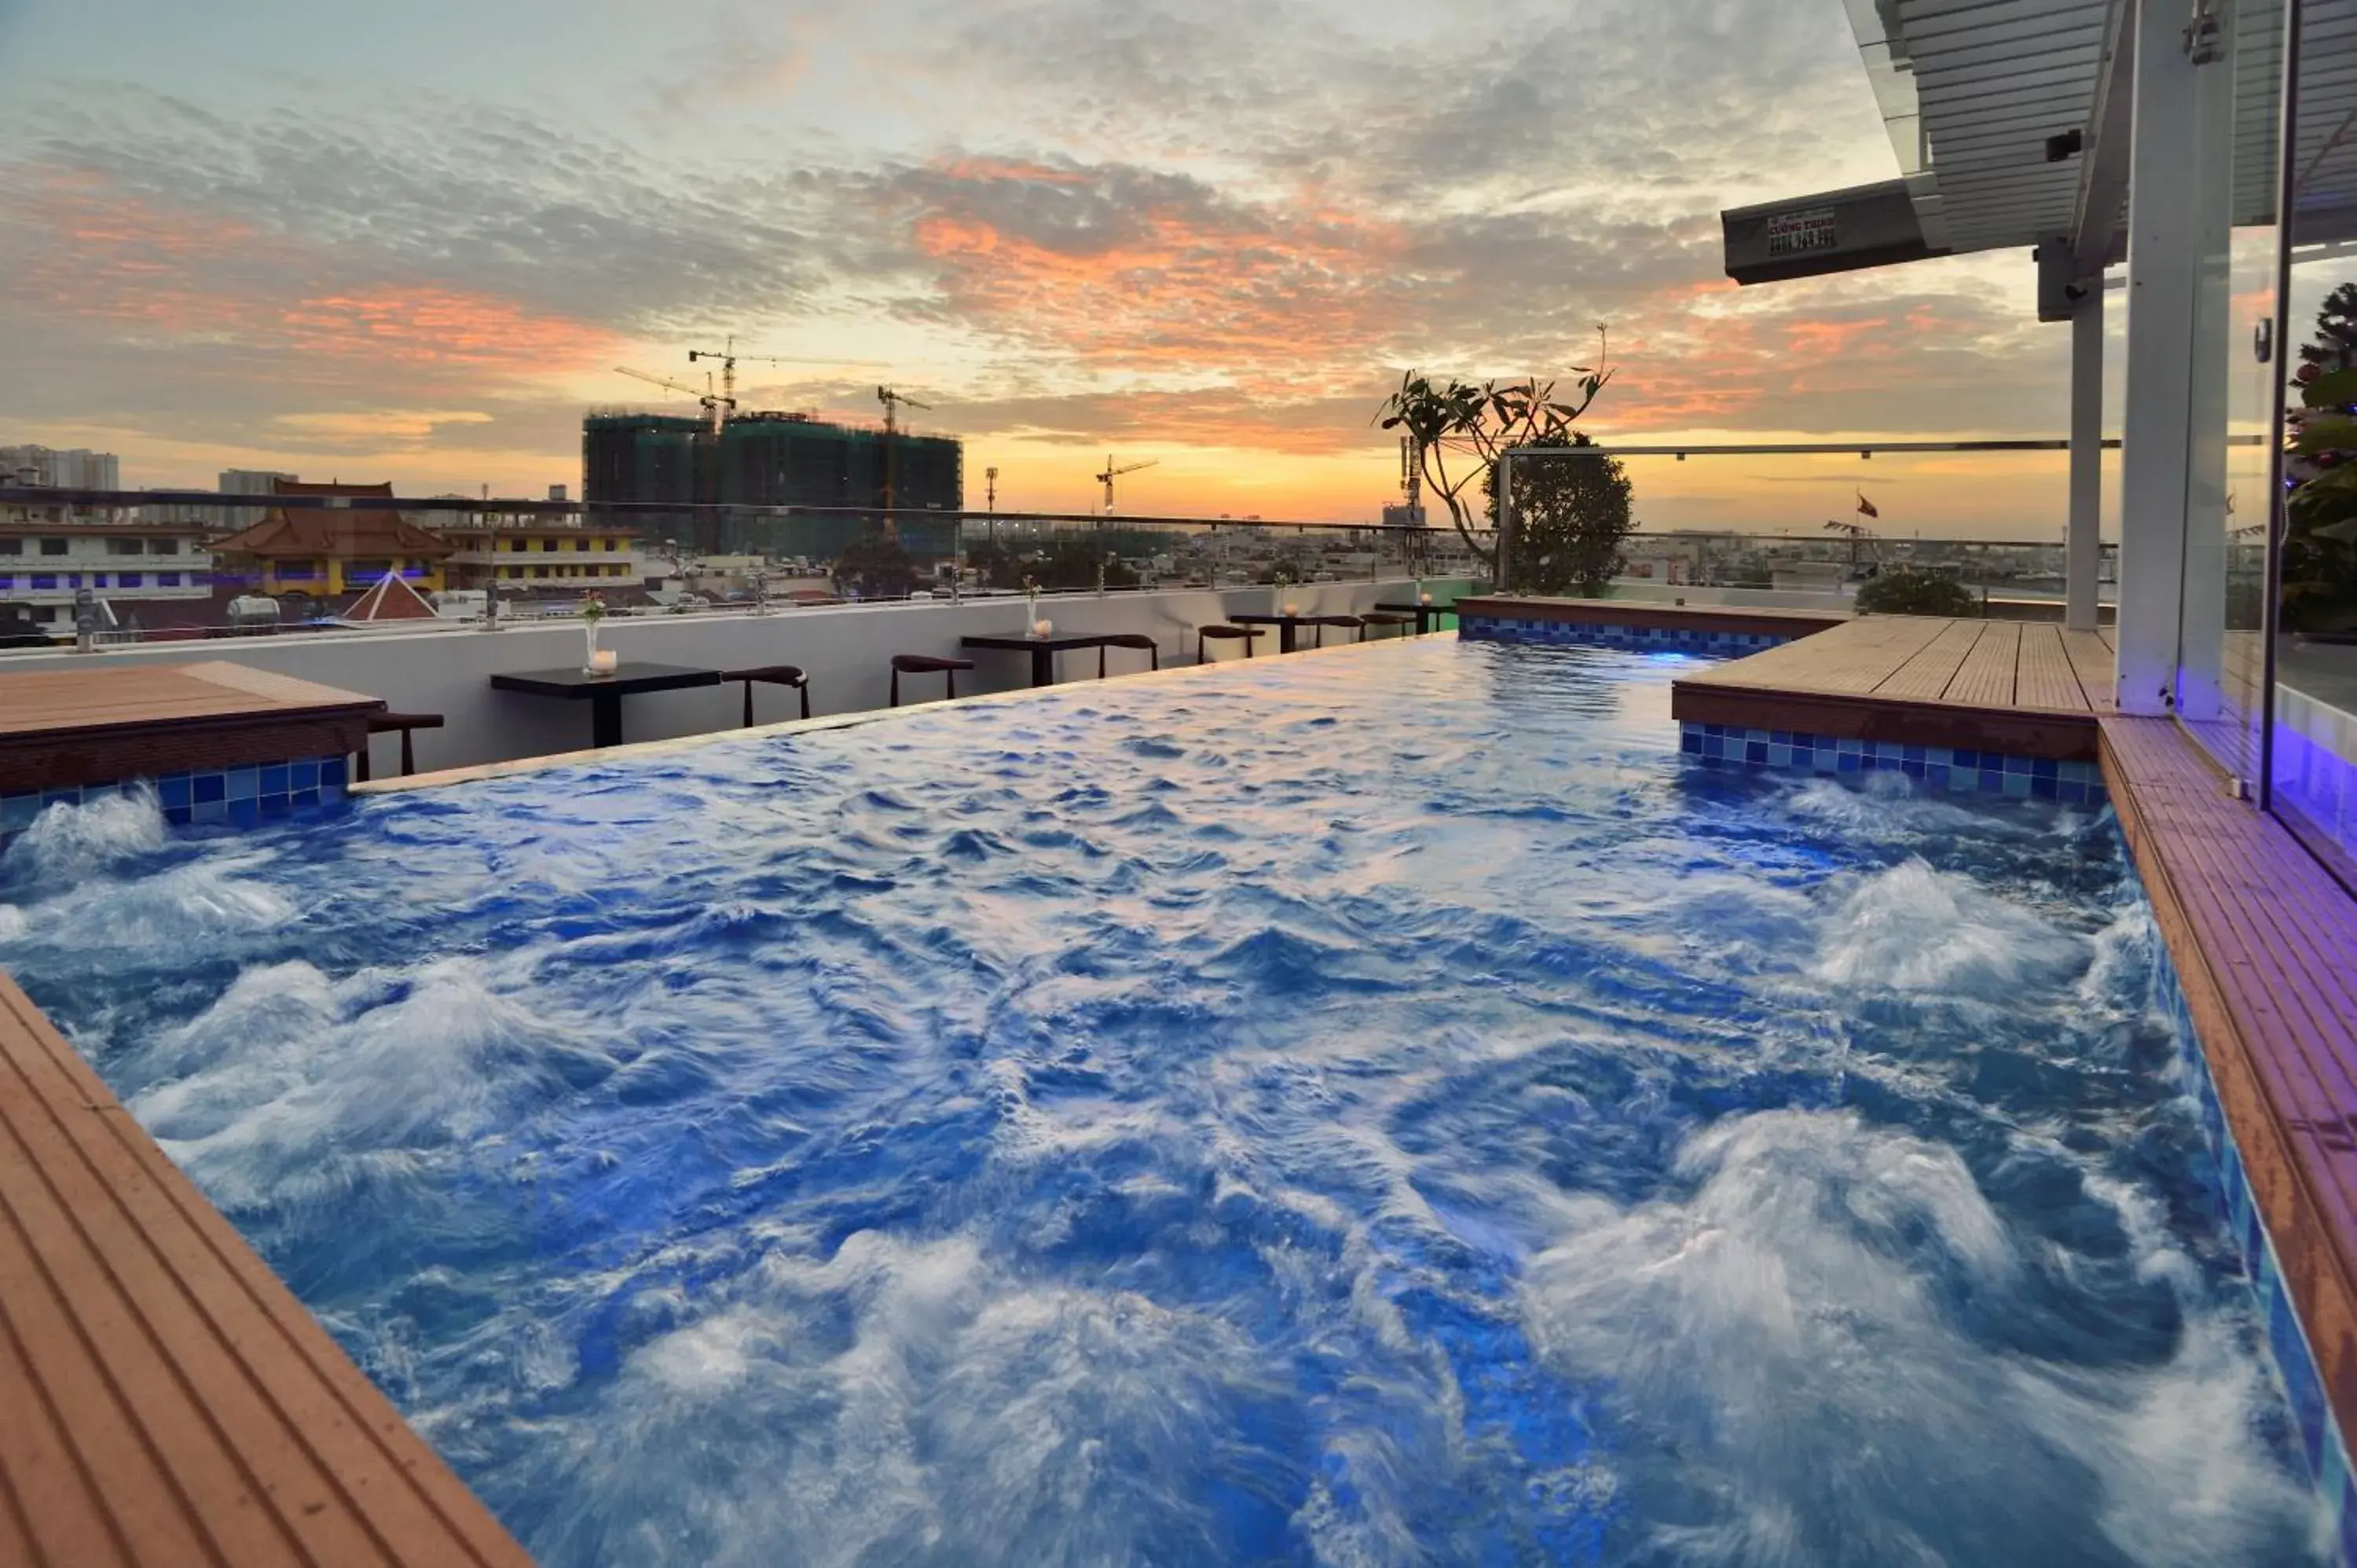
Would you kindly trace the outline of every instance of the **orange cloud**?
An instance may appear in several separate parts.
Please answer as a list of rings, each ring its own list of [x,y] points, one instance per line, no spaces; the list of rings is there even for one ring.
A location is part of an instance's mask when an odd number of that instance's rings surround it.
[[[195,348],[220,347],[289,357],[285,379],[345,382],[389,368],[525,379],[586,369],[610,360],[617,335],[500,296],[429,278],[365,277],[339,249],[193,209],[168,208],[111,187],[102,176],[84,170],[18,171],[0,189],[21,193],[14,211],[21,251],[8,291],[53,316],[93,321],[138,338]]]
[[[913,242],[939,269],[946,299],[963,317],[1094,369],[1214,373],[1233,385],[1275,391],[1313,373],[1379,362],[1410,285],[1401,260],[1407,240],[1399,227],[1327,208],[1305,212],[1171,198],[1120,207],[1104,229],[1060,229],[1051,241],[1022,233],[985,211],[996,184],[1036,181],[1063,191],[1092,183],[1084,173],[970,160],[936,171],[952,183],[941,204],[914,220]]]

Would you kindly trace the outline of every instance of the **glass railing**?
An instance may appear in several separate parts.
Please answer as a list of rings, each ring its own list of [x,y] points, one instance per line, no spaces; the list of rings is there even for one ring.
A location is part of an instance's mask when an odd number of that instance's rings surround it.
[[[134,642],[351,631],[374,621],[437,619],[491,628],[578,617],[593,594],[611,617],[780,613],[807,607],[1350,583],[1463,582],[1486,580],[1491,532],[1318,521],[674,504],[623,504],[432,497],[248,497],[194,492],[0,490],[0,520],[65,504],[145,532],[182,527],[175,549],[210,550],[231,531],[213,519],[240,519],[266,508],[303,518],[301,553],[213,552],[207,593],[163,596],[101,558],[66,563],[35,591],[0,571],[0,647],[104,646]]]

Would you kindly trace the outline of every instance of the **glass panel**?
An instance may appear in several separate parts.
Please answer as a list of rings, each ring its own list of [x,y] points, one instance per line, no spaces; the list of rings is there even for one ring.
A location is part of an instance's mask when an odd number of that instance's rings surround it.
[[[2259,772],[2265,665],[2263,643],[2266,544],[2271,508],[2276,385],[2280,371],[2276,317],[2278,249],[2276,212],[2284,0],[2242,0],[2231,15],[2227,58],[2201,74],[2204,191],[2212,203],[2197,297],[2194,422],[2176,703],[2179,719],[2231,774],[2254,779]]]
[[[2283,511],[2271,802],[2319,852],[2347,868],[2357,840],[2357,426],[2350,418],[2357,410],[2357,0],[2303,0],[2292,150],[2294,181],[2284,368],[2292,378],[2285,478],[2289,491]]]

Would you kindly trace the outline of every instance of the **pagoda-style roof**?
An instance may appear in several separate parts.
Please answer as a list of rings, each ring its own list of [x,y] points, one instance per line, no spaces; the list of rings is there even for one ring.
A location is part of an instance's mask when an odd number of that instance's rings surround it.
[[[214,552],[264,558],[441,558],[453,553],[456,548],[440,537],[408,521],[394,509],[354,507],[348,509],[271,510],[256,523],[214,543]],[[394,492],[391,483],[366,486],[282,480],[274,481],[274,494],[296,496],[328,496],[390,499]]]

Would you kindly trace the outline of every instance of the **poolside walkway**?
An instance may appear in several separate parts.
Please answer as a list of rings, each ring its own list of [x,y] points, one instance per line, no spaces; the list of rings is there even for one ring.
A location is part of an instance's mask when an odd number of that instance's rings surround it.
[[[2277,820],[2229,794],[2224,777],[2170,719],[2111,716],[2102,719],[2103,765],[2112,800],[2176,968],[2225,1120],[2317,1364],[2321,1391],[2347,1433],[2357,1432],[2357,904]]]
[[[2031,757],[2092,760],[2098,755],[2098,717],[2113,710],[2111,632],[2072,632],[2047,623],[1867,616],[1679,680],[1673,686],[1673,715],[1682,722],[1797,732],[1843,738],[1978,748]]]
[[[14,983],[0,975],[0,1564],[62,1568],[181,1564],[525,1568],[531,1560],[142,1129]]]

